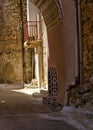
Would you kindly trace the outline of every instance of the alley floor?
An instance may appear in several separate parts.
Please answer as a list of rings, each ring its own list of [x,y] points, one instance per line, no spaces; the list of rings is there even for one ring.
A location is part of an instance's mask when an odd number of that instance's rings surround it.
[[[32,97],[30,94],[24,93],[25,91],[13,89],[10,86],[10,90],[7,86],[8,85],[2,85],[0,91],[0,130],[76,130],[75,128],[69,125],[63,121],[59,120],[56,120],[48,118],[51,113],[51,111],[42,104],[42,100],[41,98],[37,99],[33,98]]]
[[[31,94],[32,91],[27,89],[13,89],[12,86],[9,88],[8,89],[9,85],[1,85],[0,88],[0,130],[89,130],[91,129],[86,129],[86,127],[82,127],[84,126],[79,124],[73,119],[72,119],[70,114],[65,111],[67,110],[65,107],[63,112],[56,112],[56,113],[52,111],[48,108],[42,103],[42,99],[41,97],[37,98],[38,97],[33,97]]]

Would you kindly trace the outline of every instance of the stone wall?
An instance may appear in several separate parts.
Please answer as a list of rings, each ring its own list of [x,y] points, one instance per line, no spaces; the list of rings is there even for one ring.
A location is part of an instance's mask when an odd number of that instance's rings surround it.
[[[79,84],[71,84],[68,86],[67,93],[67,105],[71,105],[77,107],[85,105],[88,103],[93,104],[93,0],[82,0],[80,1],[80,5],[81,11],[80,9],[81,15],[81,39],[82,51],[83,67],[82,65],[83,71],[82,69],[83,79],[83,84],[77,85]]]
[[[83,55],[83,78],[84,82],[87,82],[89,80],[89,76],[90,78],[92,74],[93,76],[93,0],[81,0],[81,17],[82,33],[82,45],[83,51],[82,49]]]
[[[23,67],[22,50],[22,23],[20,5],[20,1],[18,0],[0,0],[0,83],[19,83],[23,81]],[[26,0],[23,0],[23,6],[22,4],[23,10],[23,17],[24,23],[26,20]]]
[[[25,66],[24,71],[24,82],[27,83],[31,83],[31,81],[33,77],[33,73],[32,68],[33,70],[32,65],[32,56],[34,52],[34,50],[30,48],[27,49],[27,47],[24,51],[24,62]]]

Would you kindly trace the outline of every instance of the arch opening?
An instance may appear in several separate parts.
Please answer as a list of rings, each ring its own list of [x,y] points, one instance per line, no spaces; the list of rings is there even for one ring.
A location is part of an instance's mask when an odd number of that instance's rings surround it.
[[[24,56],[25,70],[24,77],[25,87],[34,88],[43,89],[47,90],[48,88],[48,51],[47,53],[48,47],[47,32],[45,23],[41,12],[40,11],[31,1],[27,0],[27,21],[24,27],[24,41],[25,39],[24,46]]]

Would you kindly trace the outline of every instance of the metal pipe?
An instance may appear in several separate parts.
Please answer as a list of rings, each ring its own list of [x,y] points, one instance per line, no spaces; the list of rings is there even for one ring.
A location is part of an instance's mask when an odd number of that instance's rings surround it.
[[[80,85],[82,82],[82,50],[81,37],[81,20],[80,7],[80,0],[75,0],[76,14],[76,20],[77,24],[76,22],[77,26],[77,41],[78,39],[77,43],[78,45],[77,44],[78,54],[78,81]]]
[[[81,35],[81,11],[80,7],[81,9],[80,5],[80,1],[82,0],[78,0],[78,4],[77,2],[78,6],[78,20],[79,34],[79,53],[80,59],[79,57],[80,61],[80,65],[79,63],[80,69],[80,81],[81,85],[83,82],[83,78],[82,73],[83,75],[83,68],[82,70],[83,64],[83,60],[82,49],[82,45],[81,38],[82,40]]]
[[[22,0],[20,0],[20,11],[21,25],[21,34],[22,48],[22,54],[23,68],[23,88],[24,86],[24,81],[25,77],[24,76],[25,72],[24,67],[24,28],[23,15],[23,8],[22,4],[23,6]]]

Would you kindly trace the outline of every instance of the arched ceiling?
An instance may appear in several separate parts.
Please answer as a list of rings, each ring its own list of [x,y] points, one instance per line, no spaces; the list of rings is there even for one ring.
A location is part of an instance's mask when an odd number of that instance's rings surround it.
[[[61,3],[59,1],[61,0],[30,0],[33,4],[37,6],[37,8],[39,8],[42,13],[43,16],[47,27],[47,29],[49,29],[54,25],[58,23],[58,22],[62,20],[63,16],[63,12],[61,7],[63,6],[59,4]]]

